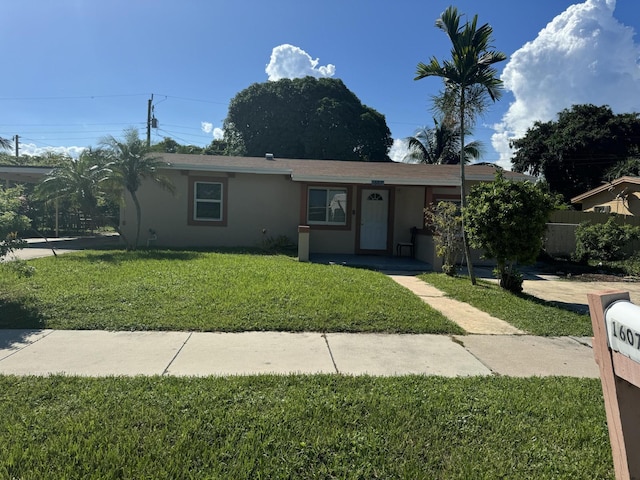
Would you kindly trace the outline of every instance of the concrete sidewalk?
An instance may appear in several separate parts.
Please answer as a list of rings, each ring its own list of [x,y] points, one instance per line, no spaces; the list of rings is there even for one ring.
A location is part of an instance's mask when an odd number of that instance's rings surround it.
[[[236,333],[170,332],[124,332],[45,330],[0,330],[0,374],[27,375],[59,374],[89,376],[136,375],[158,375],[187,376],[308,373],[387,376],[413,374],[436,375],[451,377],[500,374],[519,377],[552,375],[597,378],[599,374],[594,360],[589,338],[549,338],[518,335],[470,335],[449,337],[441,335],[392,335],[374,334],[254,332]]]

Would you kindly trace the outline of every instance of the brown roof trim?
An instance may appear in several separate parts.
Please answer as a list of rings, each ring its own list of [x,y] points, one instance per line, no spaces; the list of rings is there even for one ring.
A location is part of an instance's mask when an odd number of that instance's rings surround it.
[[[640,185],[640,177],[627,176],[623,176],[616,179],[610,182],[605,183],[602,185],[586,192],[580,195],[576,196],[571,199],[571,203],[582,203],[583,200],[592,196],[603,192],[611,188],[619,185],[625,183]]]

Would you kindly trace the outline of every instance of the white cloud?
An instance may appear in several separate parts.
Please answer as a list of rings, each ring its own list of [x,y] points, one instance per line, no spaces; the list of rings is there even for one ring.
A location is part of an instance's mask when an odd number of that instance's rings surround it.
[[[331,64],[324,66],[318,66],[319,59],[313,59],[310,55],[300,48],[289,44],[284,44],[273,48],[269,63],[266,67],[265,71],[268,75],[268,80],[275,81],[285,78],[291,79],[308,76],[319,77],[332,77],[335,73],[335,66]]]
[[[389,157],[393,162],[404,163],[419,163],[421,162],[412,157],[408,157],[409,152],[410,154],[409,142],[407,138],[396,138],[393,143],[388,152]]]
[[[548,121],[556,118],[558,112],[575,104],[609,105],[615,113],[640,111],[640,47],[633,41],[634,31],[613,18],[616,0],[587,0],[582,3],[571,6],[548,24],[533,41],[527,43],[512,55],[501,77],[507,89],[513,93],[515,99],[499,124],[494,126],[496,132],[492,137],[492,145],[500,154],[499,165],[509,169],[511,153],[508,146],[510,139],[521,137],[537,121]]]
[[[203,121],[201,123],[201,129],[204,133],[211,134],[215,140],[219,140],[223,139],[224,135],[224,130],[218,127],[214,127],[212,123]]]
[[[19,151],[20,155],[33,156],[42,156],[51,153],[67,155],[73,158],[78,158],[79,156],[88,147],[70,146],[44,147],[39,147],[34,144],[24,143],[19,143]]]
[[[388,152],[389,158],[394,162],[402,162],[408,152],[408,140],[404,138],[396,138],[393,143]]]

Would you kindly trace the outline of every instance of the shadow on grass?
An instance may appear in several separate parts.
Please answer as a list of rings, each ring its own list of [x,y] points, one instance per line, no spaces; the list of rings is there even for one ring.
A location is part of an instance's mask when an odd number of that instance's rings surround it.
[[[581,314],[589,314],[588,306],[580,303],[569,303],[565,302],[544,300],[527,293],[518,293],[510,292],[507,290],[503,290],[504,293],[510,293],[524,300],[529,301],[538,305],[557,308]],[[495,283],[484,280],[475,285],[478,287],[500,291],[501,287]]]
[[[0,330],[7,329],[40,329],[45,328],[45,321],[39,310],[30,307],[26,307],[23,303],[15,301],[0,300]],[[0,348],[4,347],[3,342],[4,336],[0,336]]]
[[[203,253],[195,251],[150,250],[142,250],[130,251],[116,250],[112,251],[106,250],[105,251],[84,253],[83,255],[77,255],[65,257],[72,261],[93,263],[102,262],[116,264],[127,262],[145,260],[182,260],[180,261],[193,260],[202,257]]]
[[[570,311],[581,314],[589,315],[588,305],[583,304],[579,303],[571,303],[556,301],[552,301],[544,300],[529,294],[522,293],[516,295],[521,298],[543,306],[548,306]]]

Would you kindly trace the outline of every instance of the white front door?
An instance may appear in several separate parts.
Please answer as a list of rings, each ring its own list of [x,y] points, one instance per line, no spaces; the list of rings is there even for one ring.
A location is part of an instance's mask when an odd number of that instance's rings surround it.
[[[361,193],[360,245],[360,249],[365,250],[387,250],[387,245],[388,212],[389,196],[389,191],[377,189],[363,189]]]

